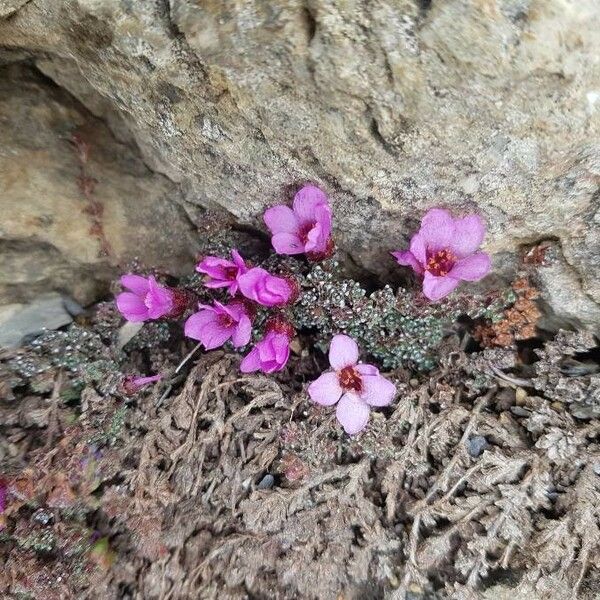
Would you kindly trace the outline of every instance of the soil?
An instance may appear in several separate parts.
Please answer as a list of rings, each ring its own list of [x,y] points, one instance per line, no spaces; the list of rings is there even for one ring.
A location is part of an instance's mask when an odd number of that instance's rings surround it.
[[[557,376],[587,391],[597,378],[597,342],[590,335],[573,333],[505,348],[482,348],[468,335],[451,334],[441,350],[439,367],[424,376],[399,369],[387,375],[398,384],[399,397],[391,407],[373,412],[366,432],[351,438],[342,432],[331,409],[314,406],[308,399],[304,387],[327,365],[321,353],[312,350],[310,337],[297,338],[288,368],[279,376],[240,375],[238,355],[218,351],[192,354],[177,374],[174,369],[193,348],[177,337],[165,344],[165,326],[147,327],[123,348],[110,328],[116,315],[102,305],[89,320],[0,355],[0,503],[6,504],[0,518],[0,591],[5,598],[257,599],[480,598],[598,598],[600,593],[600,424],[596,416],[573,416],[569,398],[556,397]],[[127,373],[164,372],[164,381],[128,397],[120,384]],[[557,366],[567,360],[582,365],[572,373]]]

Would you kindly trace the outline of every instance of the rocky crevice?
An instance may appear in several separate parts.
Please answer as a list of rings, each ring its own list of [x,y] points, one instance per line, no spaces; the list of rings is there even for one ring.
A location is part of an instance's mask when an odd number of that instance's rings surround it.
[[[548,304],[561,308],[565,302],[575,311],[589,298],[597,262],[592,241],[598,234],[598,222],[585,216],[598,211],[598,198],[589,182],[597,176],[598,150],[588,142],[600,133],[600,114],[593,91],[600,89],[600,71],[590,59],[600,51],[596,32],[600,26],[600,9],[593,0],[585,0],[564,15],[557,0],[550,0],[534,11],[519,3],[493,0],[483,8],[466,0],[437,3],[409,0],[344,10],[329,0],[274,5],[257,2],[231,7],[221,2],[120,3],[77,0],[64,4],[40,0],[22,5],[0,24],[0,45],[18,55],[29,54],[44,73],[81,102],[126,148],[102,149],[122,157],[121,167],[112,166],[110,187],[122,198],[121,211],[131,211],[133,198],[139,198],[135,216],[148,224],[164,219],[165,210],[176,224],[169,240],[149,234],[135,243],[145,255],[189,252],[172,246],[174,238],[188,246],[190,225],[175,205],[181,202],[228,211],[241,226],[259,227],[263,208],[288,197],[293,186],[310,179],[330,192],[336,217],[338,245],[366,271],[387,278],[394,268],[386,250],[408,243],[407,223],[414,223],[430,206],[443,205],[459,213],[478,211],[490,222],[487,249],[494,254],[499,278],[513,273],[521,240],[560,236],[570,281],[578,280],[570,298],[560,297],[548,286]],[[153,173],[136,173],[137,183],[127,176],[130,162],[143,162]],[[111,236],[122,236],[130,215],[110,222]],[[74,163],[55,160],[55,173],[71,173]],[[44,134],[45,151],[60,143]],[[68,196],[74,194],[72,181],[64,181]],[[148,187],[162,190],[158,197],[148,196]],[[127,258],[124,237],[120,253]]]

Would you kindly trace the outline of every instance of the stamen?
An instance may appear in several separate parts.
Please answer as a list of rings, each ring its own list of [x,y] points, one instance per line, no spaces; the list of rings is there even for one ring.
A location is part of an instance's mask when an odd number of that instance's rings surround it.
[[[448,249],[443,249],[428,257],[426,265],[426,270],[436,276],[446,276],[454,266],[458,258]]]
[[[220,314],[218,315],[218,319],[219,325],[220,325],[225,328],[229,328],[233,325],[235,321],[234,320],[230,315],[226,314]]]
[[[347,366],[342,369],[338,374],[338,378],[340,385],[344,390],[351,391],[360,392],[362,389],[362,380],[360,375],[353,366]]]
[[[224,270],[224,274],[227,280],[233,280],[237,277],[238,273],[238,267],[226,267]]]

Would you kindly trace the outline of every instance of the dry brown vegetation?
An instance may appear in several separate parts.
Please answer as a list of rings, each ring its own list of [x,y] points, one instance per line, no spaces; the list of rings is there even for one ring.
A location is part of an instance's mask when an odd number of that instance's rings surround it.
[[[340,432],[331,411],[309,404],[302,385],[317,371],[314,355],[293,358],[286,377],[240,376],[237,356],[214,352],[188,362],[186,376],[171,379],[172,385],[141,393],[129,401],[103,386],[87,384],[75,401],[68,395],[70,373],[56,370],[37,377],[35,394],[13,370],[14,357],[4,356],[0,449],[9,498],[0,539],[2,593],[9,598],[348,598],[504,598],[595,598],[600,584],[600,455],[598,419],[574,417],[567,399],[556,396],[557,378],[568,379],[594,404],[594,369],[564,375],[564,360],[597,343],[590,335],[563,333],[539,352],[537,378],[523,378],[515,349],[489,350],[469,355],[450,339],[442,352],[442,366],[420,380],[401,370],[391,374],[401,391],[395,405],[374,415],[366,433],[352,439]]]

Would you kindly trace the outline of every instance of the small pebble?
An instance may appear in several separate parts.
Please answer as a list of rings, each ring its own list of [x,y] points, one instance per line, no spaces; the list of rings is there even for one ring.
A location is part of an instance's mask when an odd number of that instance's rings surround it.
[[[511,411],[514,415],[522,417],[529,417],[530,415],[530,411],[521,407],[517,406],[511,408]]]
[[[270,474],[266,474],[262,479],[257,486],[257,489],[262,490],[270,489],[273,487],[274,483],[274,477]]]
[[[520,406],[522,406],[526,404],[527,397],[528,397],[527,393],[523,388],[519,387],[516,389],[515,396],[516,404]]]
[[[469,439],[467,443],[467,448],[468,452],[471,456],[475,458],[480,456],[485,449],[489,448],[489,444],[484,436],[477,435]]]
[[[54,516],[52,512],[46,511],[42,509],[38,509],[32,516],[32,519],[38,523],[42,525],[47,525],[53,520]]]

